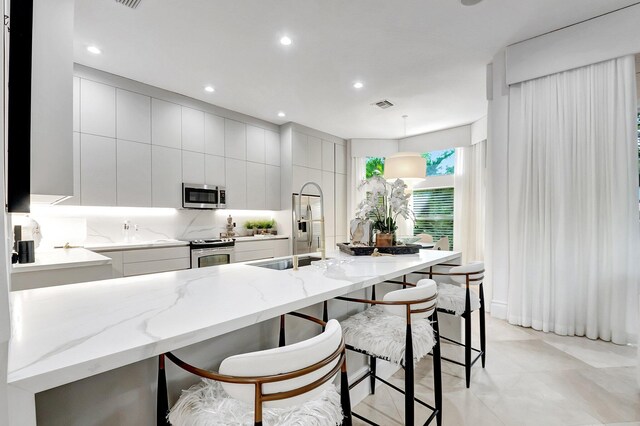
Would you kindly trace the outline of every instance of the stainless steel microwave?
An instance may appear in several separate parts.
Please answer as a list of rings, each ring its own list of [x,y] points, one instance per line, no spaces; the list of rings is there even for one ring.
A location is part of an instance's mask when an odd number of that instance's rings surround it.
[[[226,191],[224,187],[218,186],[197,184],[183,183],[182,188],[182,204],[183,208],[198,209],[211,209],[226,208]]]

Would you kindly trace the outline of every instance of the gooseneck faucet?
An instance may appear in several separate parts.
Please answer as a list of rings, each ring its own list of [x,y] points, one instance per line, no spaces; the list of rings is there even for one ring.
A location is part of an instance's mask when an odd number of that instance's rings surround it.
[[[292,207],[293,231],[292,246],[292,252],[293,256],[297,256],[297,246],[296,241],[297,237],[298,225],[304,223],[308,223],[309,228],[312,232],[313,223],[320,223],[321,227],[321,242],[319,248],[323,261],[326,257],[325,232],[324,205],[323,191],[318,183],[310,181],[302,185],[298,193],[297,200],[298,209],[296,217],[296,202]],[[314,219],[309,215],[306,219],[302,219],[302,199],[301,199],[304,189],[308,186],[312,186],[316,188],[320,195],[320,199],[321,215],[320,219]]]

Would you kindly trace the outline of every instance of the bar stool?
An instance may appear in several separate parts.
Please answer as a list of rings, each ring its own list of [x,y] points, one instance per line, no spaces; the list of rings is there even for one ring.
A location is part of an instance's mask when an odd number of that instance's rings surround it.
[[[375,383],[376,379],[405,395],[405,425],[414,425],[415,412],[414,401],[433,411],[424,424],[429,424],[435,418],[440,426],[442,422],[442,389],[439,339],[436,307],[437,295],[437,285],[432,279],[424,279],[415,284],[393,281],[389,282],[411,287],[388,292],[381,301],[375,299],[375,286],[373,290],[372,300],[346,297],[336,297],[340,300],[370,304],[368,309],[350,317],[341,322],[347,349],[369,355],[370,363],[368,372],[352,384],[351,388],[370,377],[371,394],[375,393]],[[414,362],[426,357],[431,350],[433,354],[435,407],[415,397],[414,382]],[[376,375],[376,359],[382,359],[399,365],[405,369],[405,385],[403,390]],[[352,415],[370,424],[376,424],[354,412]]]
[[[471,368],[480,357],[482,365],[485,368],[486,354],[485,305],[483,286],[484,272],[484,262],[476,261],[463,265],[453,265],[443,264],[437,266],[452,266],[448,272],[434,272],[432,266],[428,272],[418,272],[422,274],[428,274],[430,279],[434,276],[447,276],[456,284],[438,283],[438,311],[444,313],[458,316],[464,319],[465,342],[463,343],[441,336],[445,340],[465,348],[465,359],[464,363],[444,357],[442,359],[465,367],[466,388],[470,388]],[[480,310],[480,349],[472,348],[471,337],[471,312]],[[469,289],[471,285],[479,285],[479,295]],[[479,354],[472,360],[472,351]]]
[[[439,239],[434,245],[432,249],[433,250],[443,250],[448,251],[450,248],[449,237],[445,236]]]
[[[158,425],[244,425],[249,424],[264,425],[351,425],[351,416],[346,367],[345,345],[340,324],[334,319],[326,323],[312,317],[294,312],[290,314],[316,323],[326,328],[321,334],[310,339],[287,346],[229,357],[222,362],[218,372],[197,368],[183,361],[170,352],[160,355],[158,393]],[[166,388],[165,357],[181,368],[204,379],[184,392],[166,417],[168,405]],[[344,391],[339,393],[332,381],[339,371],[341,375],[341,387]]]

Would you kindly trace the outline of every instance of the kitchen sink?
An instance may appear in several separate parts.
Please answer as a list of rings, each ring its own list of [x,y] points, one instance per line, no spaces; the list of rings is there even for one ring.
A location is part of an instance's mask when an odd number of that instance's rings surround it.
[[[252,263],[249,265],[260,267],[276,270],[285,270],[293,268],[293,262],[292,258],[286,258],[284,259],[263,261],[261,262]],[[321,257],[309,256],[298,256],[298,267],[310,266],[311,262],[321,260]]]

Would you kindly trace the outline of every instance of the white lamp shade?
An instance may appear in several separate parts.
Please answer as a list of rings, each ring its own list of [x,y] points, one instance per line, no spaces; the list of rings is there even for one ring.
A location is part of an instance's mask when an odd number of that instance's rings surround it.
[[[426,175],[426,160],[419,153],[409,152],[400,152],[386,158],[384,166],[384,175],[385,179],[390,180],[401,179],[408,183],[414,183],[425,179]]]

